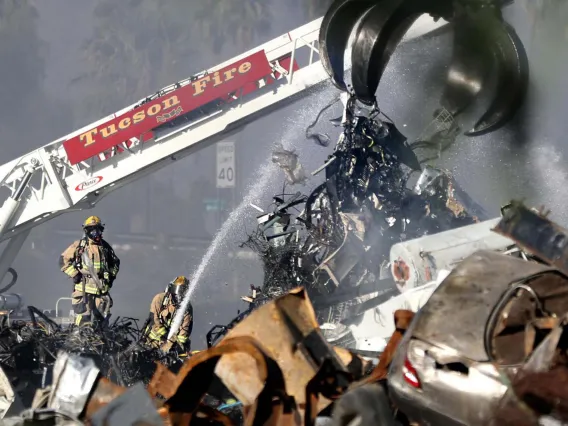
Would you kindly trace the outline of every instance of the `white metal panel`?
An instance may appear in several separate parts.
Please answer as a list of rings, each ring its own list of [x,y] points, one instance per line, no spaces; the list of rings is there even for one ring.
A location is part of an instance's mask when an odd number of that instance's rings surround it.
[[[389,340],[395,330],[394,315],[395,311],[401,309],[410,310],[416,313],[423,307],[440,284],[450,273],[446,270],[441,270],[434,281],[429,282],[419,287],[414,288],[392,298],[376,307],[365,312],[362,316],[361,320],[356,324],[349,326],[356,343],[356,349],[362,350],[382,352]]]
[[[490,220],[430,235],[396,244],[390,249],[390,262],[392,275],[397,279],[396,262],[403,262],[408,269],[408,279],[398,281],[398,287],[401,292],[420,286],[429,281],[441,269],[451,270],[461,261],[478,250],[504,250],[514,242],[492,231],[502,218],[496,218]]]

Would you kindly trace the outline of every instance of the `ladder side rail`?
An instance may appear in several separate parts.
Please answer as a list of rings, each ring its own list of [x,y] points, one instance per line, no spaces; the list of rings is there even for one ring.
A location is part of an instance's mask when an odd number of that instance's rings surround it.
[[[269,92],[253,94],[241,103],[235,101],[235,106],[190,130],[184,129],[180,132],[158,137],[151,144],[139,143],[131,152],[127,150],[109,161],[99,162],[94,158],[73,166],[68,163],[61,146],[48,145],[0,167],[0,180],[14,191],[32,160],[41,163],[36,172],[42,174],[41,188],[30,187],[30,194],[21,202],[13,222],[1,237],[0,241],[12,236],[17,232],[36,226],[65,211],[78,210],[92,207],[105,194],[156,170],[203,147],[205,142],[211,143],[221,138],[224,134],[270,110],[285,100],[291,101],[303,95],[306,89],[324,82],[327,78],[319,60],[315,60],[310,56],[311,64],[294,72],[292,67],[287,75],[281,76],[288,82]],[[272,40],[269,62],[274,65],[274,61],[288,54],[293,56],[298,48],[306,47],[314,51],[320,27],[310,23],[288,34],[289,41],[284,44],[280,38]],[[406,42],[432,31],[440,26],[421,23],[422,27],[407,37]],[[96,178],[101,173],[103,179],[83,192],[75,190],[83,179]]]
[[[126,151],[112,159],[103,162],[90,160],[74,166],[66,164],[65,157],[44,148],[35,151],[10,164],[26,164],[33,158],[48,163],[47,167],[40,167],[39,173],[46,174],[48,183],[42,192],[43,197],[36,199],[30,195],[25,203],[26,207],[22,209],[16,214],[17,218],[4,235],[0,236],[0,241],[10,237],[20,227],[35,226],[68,210],[76,210],[92,207],[103,193],[98,188],[78,194],[74,189],[81,183],[77,180],[88,178],[104,171],[111,170],[109,177],[100,184],[108,183],[105,193],[107,193],[167,165],[171,161],[170,157],[181,158],[180,151],[186,150],[213,136],[220,136],[229,129],[234,130],[237,123],[246,119],[247,115],[258,112],[262,109],[277,103],[301,90],[307,89],[312,84],[301,84],[298,88],[291,86],[292,90],[283,91],[275,85],[276,91],[268,91],[262,94],[253,94],[252,98],[242,102],[234,101],[235,107],[231,107],[221,115],[203,123],[189,131],[192,137],[183,139],[182,143],[176,142],[179,135],[188,135],[188,130],[172,133],[156,138],[152,147],[141,143],[131,152]],[[14,184],[21,175],[16,166],[12,177],[6,184]],[[310,67],[316,66],[321,69],[319,82],[326,78],[319,62],[314,62]],[[290,86],[290,82],[284,82],[283,87]],[[281,76],[280,80],[286,80],[288,76]],[[118,185],[115,181],[126,179]],[[36,187],[31,192],[39,192]],[[207,126],[204,133],[202,126]],[[54,175],[55,169],[59,174]],[[63,175],[62,170],[68,171]],[[183,157],[191,153],[187,152]],[[259,106],[255,107],[256,102]]]

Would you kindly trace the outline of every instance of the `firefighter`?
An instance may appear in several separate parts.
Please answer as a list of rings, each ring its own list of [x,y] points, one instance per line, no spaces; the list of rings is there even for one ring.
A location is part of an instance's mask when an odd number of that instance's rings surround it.
[[[177,334],[168,341],[168,336],[172,322],[181,304],[189,286],[189,280],[184,276],[178,276],[169,284],[165,292],[158,293],[152,300],[150,308],[151,319],[146,331],[146,342],[149,346],[161,349],[162,352],[167,353],[173,350],[180,354],[186,354],[189,352],[191,343],[190,338],[193,326],[193,308],[190,302],[184,314],[181,326]]]
[[[75,325],[89,325],[96,318],[100,319],[107,316],[113,303],[109,293],[120,269],[120,261],[112,248],[102,237],[104,226],[98,216],[89,216],[83,224],[84,237],[80,240],[74,242],[61,254],[60,263],[61,270],[73,280],[74,288],[72,295],[72,304],[76,317]]]

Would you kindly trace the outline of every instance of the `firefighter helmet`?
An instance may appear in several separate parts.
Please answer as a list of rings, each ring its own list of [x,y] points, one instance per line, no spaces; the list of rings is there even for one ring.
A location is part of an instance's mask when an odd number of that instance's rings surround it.
[[[103,227],[104,225],[102,224],[101,219],[97,216],[90,216],[84,221],[83,225],[83,229],[93,227]]]
[[[171,294],[175,295],[179,302],[183,298],[188,289],[189,285],[189,280],[184,276],[179,276],[170,282],[167,292]]]
[[[84,221],[83,225],[83,229],[85,234],[90,240],[95,242],[96,244],[100,244],[102,240],[102,235],[104,230],[104,226],[98,216],[90,216]]]

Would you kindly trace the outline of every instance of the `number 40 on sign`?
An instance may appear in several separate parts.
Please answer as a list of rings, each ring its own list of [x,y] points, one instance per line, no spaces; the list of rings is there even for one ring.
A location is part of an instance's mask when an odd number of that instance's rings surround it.
[[[233,140],[228,142],[221,142],[217,143],[217,168],[216,166],[217,180],[216,178],[218,188],[235,188],[235,149]]]

